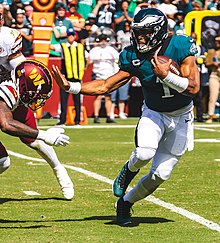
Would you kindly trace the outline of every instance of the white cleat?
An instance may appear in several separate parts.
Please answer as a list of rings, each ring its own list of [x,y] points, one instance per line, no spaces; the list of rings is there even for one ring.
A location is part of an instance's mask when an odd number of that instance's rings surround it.
[[[61,165],[59,165],[53,169],[56,177],[61,188],[63,195],[65,199],[70,200],[74,197],[74,189],[73,184],[65,168],[60,164]]]

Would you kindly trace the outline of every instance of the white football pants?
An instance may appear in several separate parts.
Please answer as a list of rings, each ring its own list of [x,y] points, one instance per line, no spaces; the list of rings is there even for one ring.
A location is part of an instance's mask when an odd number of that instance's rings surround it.
[[[180,110],[168,114],[158,112],[151,110],[145,105],[143,105],[143,110],[142,115],[136,129],[136,148],[131,154],[128,166],[131,171],[136,171],[148,163],[152,158],[152,165],[149,174],[143,177],[132,191],[125,195],[124,199],[129,201],[132,203],[141,199],[152,193],[161,183],[169,178],[173,169],[187,149],[192,151],[193,147],[193,123],[194,119],[193,112],[193,107],[191,103],[190,105]],[[135,193],[135,197],[131,195]]]

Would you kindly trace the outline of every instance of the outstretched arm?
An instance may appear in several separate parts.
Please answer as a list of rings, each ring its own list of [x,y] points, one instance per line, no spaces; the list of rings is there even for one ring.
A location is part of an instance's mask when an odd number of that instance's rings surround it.
[[[120,70],[115,74],[105,80],[96,80],[80,84],[78,83],[72,83],[68,82],[64,76],[61,73],[58,67],[54,65],[53,64],[52,69],[53,76],[55,80],[59,87],[67,92],[74,93],[79,93],[79,92],[86,95],[99,95],[109,93],[123,85],[129,81],[131,77],[131,75],[127,72]]]

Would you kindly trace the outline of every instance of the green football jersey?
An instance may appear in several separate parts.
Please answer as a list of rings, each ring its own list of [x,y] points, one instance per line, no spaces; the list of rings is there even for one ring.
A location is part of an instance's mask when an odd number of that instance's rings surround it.
[[[141,83],[144,99],[146,104],[150,109],[161,112],[169,112],[177,110],[182,108],[188,105],[192,101],[192,97],[184,95],[169,87],[165,84],[154,74],[150,60],[153,58],[153,54],[144,53],[144,54],[139,53],[133,46],[129,46],[124,48],[120,55],[119,60],[119,65],[121,70],[128,72],[133,76],[139,77]],[[189,56],[194,56],[197,52],[196,46],[192,38],[188,36],[182,35],[174,35],[171,39],[168,45],[162,55],[167,56],[175,61],[180,65],[185,58]]]

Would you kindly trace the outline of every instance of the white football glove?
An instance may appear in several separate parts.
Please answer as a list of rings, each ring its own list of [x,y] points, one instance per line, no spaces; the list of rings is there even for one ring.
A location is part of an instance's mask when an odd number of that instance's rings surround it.
[[[62,128],[55,127],[53,128],[49,128],[47,131],[41,130],[40,129],[37,138],[37,139],[42,140],[47,144],[49,145],[56,146],[65,146],[69,144],[69,136],[68,136],[64,134],[65,130]]]

